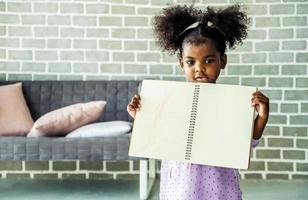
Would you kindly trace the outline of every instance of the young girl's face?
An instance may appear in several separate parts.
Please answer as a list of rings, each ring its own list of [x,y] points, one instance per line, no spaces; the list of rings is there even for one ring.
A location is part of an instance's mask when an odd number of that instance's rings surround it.
[[[182,58],[179,59],[180,65],[185,74],[188,81],[194,82],[215,83],[220,73],[220,70],[225,68],[226,62],[226,55],[220,55],[213,43],[209,38],[203,43],[198,45],[189,43],[184,43],[183,47]]]

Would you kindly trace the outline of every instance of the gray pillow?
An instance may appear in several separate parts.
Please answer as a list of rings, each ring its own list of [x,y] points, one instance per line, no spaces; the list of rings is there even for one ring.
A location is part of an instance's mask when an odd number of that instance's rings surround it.
[[[66,137],[71,137],[69,138],[76,137],[114,137],[125,134],[131,131],[132,127],[132,123],[131,122],[123,121],[112,121],[108,122],[102,122],[89,124],[76,129],[66,135]]]

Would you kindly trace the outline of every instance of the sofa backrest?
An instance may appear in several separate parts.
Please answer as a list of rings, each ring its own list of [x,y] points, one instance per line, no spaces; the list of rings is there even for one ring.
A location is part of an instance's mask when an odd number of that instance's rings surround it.
[[[48,112],[71,104],[91,101],[96,100],[105,100],[107,103],[104,113],[100,120],[101,121],[108,121],[119,120],[132,121],[132,119],[126,111],[126,107],[133,95],[137,93],[138,86],[141,81],[127,80],[129,81],[115,80],[110,81],[104,80],[100,81],[21,81],[23,84],[23,92],[28,106],[34,120],[35,120],[44,114]],[[14,83],[19,81],[0,81],[0,85],[4,85]]]

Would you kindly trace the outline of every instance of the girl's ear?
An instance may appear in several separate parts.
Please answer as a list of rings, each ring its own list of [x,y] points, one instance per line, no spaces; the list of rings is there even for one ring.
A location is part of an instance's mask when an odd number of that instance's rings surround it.
[[[179,60],[179,64],[182,69],[183,72],[184,70],[183,66],[184,68],[183,59],[181,57]]]
[[[227,55],[225,54],[221,56],[221,64],[220,68],[223,69],[224,69],[227,63]]]

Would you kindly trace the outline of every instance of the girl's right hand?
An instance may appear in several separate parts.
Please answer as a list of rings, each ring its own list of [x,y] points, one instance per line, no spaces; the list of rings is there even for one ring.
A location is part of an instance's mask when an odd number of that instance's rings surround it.
[[[132,99],[130,103],[127,106],[127,111],[133,119],[134,118],[135,118],[137,110],[140,110],[141,104],[140,105],[141,100],[140,95],[136,94]]]

